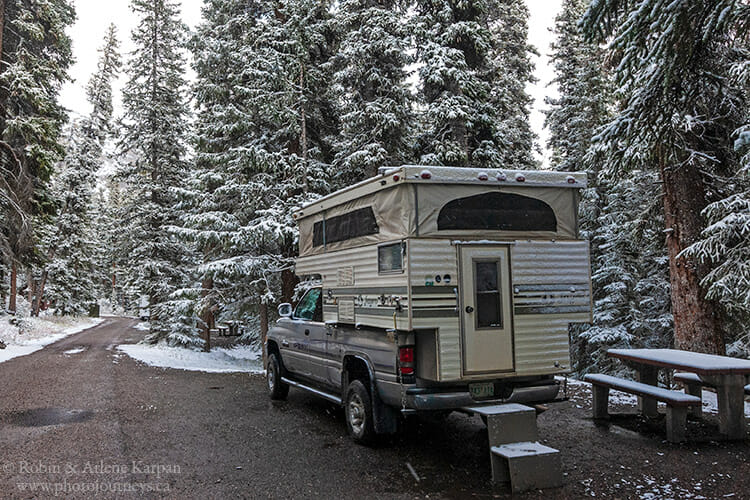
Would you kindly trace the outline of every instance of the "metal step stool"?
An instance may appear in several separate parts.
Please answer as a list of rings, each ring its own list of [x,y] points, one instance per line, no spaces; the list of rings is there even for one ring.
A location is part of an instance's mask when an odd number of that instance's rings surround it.
[[[538,433],[536,423],[536,412],[534,408],[514,403],[487,406],[466,407],[465,410],[478,414],[486,418],[490,447],[497,446],[508,443],[534,441],[538,441]]]
[[[536,442],[518,442],[491,447],[492,475],[493,482],[510,482],[511,488],[514,493],[535,489],[540,489],[558,487],[563,484],[563,479],[559,451]]]

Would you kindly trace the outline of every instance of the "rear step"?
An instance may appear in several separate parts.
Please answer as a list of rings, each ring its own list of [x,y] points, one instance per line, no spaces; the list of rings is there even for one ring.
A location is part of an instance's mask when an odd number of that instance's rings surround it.
[[[289,385],[297,388],[302,389],[317,395],[326,399],[334,403],[341,405],[343,401],[339,397],[319,390],[309,386],[303,384],[285,377],[281,377],[281,381]]]

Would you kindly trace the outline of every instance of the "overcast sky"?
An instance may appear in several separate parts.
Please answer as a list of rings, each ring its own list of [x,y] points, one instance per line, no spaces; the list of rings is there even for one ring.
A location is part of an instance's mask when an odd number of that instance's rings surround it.
[[[118,28],[122,45],[121,50],[124,55],[133,49],[129,34],[137,22],[136,16],[130,11],[129,0],[73,0],[77,13],[77,22],[68,30],[73,40],[73,49],[76,62],[71,71],[71,75],[74,80],[63,88],[61,97],[63,105],[75,113],[84,114],[90,109],[86,102],[84,88],[91,74],[95,71],[98,57],[97,50],[101,45],[107,26],[114,22]],[[547,85],[554,76],[548,60],[549,45],[553,37],[549,30],[553,25],[555,17],[560,8],[561,0],[526,0],[531,13],[530,26],[530,41],[542,56],[535,59],[536,73],[539,82],[529,89],[536,101],[532,118],[532,126],[540,137],[540,144],[545,145],[547,135],[543,128],[543,116],[541,111],[544,107],[544,97],[555,91]],[[193,29],[200,21],[200,11],[203,0],[182,0],[182,20]],[[115,91],[115,106],[119,108],[120,95]],[[120,88],[126,79],[123,75],[116,86]]]

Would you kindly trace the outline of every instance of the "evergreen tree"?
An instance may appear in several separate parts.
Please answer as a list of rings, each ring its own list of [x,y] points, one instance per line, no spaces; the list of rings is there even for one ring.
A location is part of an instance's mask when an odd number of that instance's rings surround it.
[[[625,178],[602,179],[600,209],[591,235],[593,270],[592,275],[594,311],[592,324],[575,330],[572,345],[574,368],[579,374],[594,371],[622,369],[606,356],[606,350],[612,348],[667,348],[671,345],[673,324],[670,309],[669,286],[666,251],[662,232],[664,216],[660,213],[658,174],[647,171],[637,171]]]
[[[427,164],[505,168],[523,168],[532,165],[533,136],[528,121],[530,98],[525,91],[526,84],[532,81],[531,49],[526,41],[528,28],[528,11],[521,0],[482,0],[463,2],[417,0],[413,26],[416,39],[418,60],[424,65],[420,69],[421,97],[424,102],[423,129],[417,147],[421,162]]]
[[[735,46],[739,39],[733,33],[735,21],[748,9],[738,0],[721,0],[714,2],[680,2],[664,3],[657,0],[645,0],[633,4],[610,0],[592,2],[583,20],[583,26],[589,36],[602,40],[610,38],[610,49],[619,59],[616,74],[617,82],[625,99],[623,109],[599,136],[600,143],[608,152],[608,163],[612,169],[633,170],[648,162],[659,167],[664,189],[663,200],[669,259],[676,346],[686,350],[724,353],[724,342],[716,303],[706,298],[702,283],[709,271],[708,266],[694,257],[681,253],[700,238],[705,222],[701,214],[717,187],[711,176],[724,175],[737,164],[738,159],[730,140],[731,134],[742,122],[748,102],[741,91],[730,83],[730,70],[739,55]]]
[[[60,314],[84,314],[95,303],[98,279],[96,258],[97,238],[94,224],[93,199],[98,172],[103,163],[103,147],[112,130],[112,82],[117,76],[120,65],[119,46],[115,26],[111,24],[105,37],[96,73],[91,78],[86,88],[87,97],[92,110],[89,116],[72,124],[65,158],[53,183],[53,196],[59,205],[58,214],[54,224],[49,228],[41,245],[49,262],[42,273],[37,289],[33,308],[34,314],[38,314],[42,298],[47,290],[49,299]],[[49,278],[49,290],[45,289]]]
[[[293,209],[328,188],[327,177],[333,154],[331,138],[338,129],[332,95],[331,59],[335,41],[330,25],[329,5],[324,2],[301,0],[274,3],[207,0],[204,10],[204,21],[192,43],[197,77],[195,88],[198,111],[196,167],[191,185],[182,195],[193,203],[181,234],[197,243],[205,258],[198,270],[203,286],[201,305],[204,326],[213,322],[211,311],[218,311],[220,316],[235,318],[257,313],[256,304],[278,299],[291,300],[295,284],[292,270],[297,234],[291,215]]]
[[[67,79],[67,70],[72,61],[71,42],[64,29],[73,23],[75,15],[70,2],[63,0],[36,1],[32,0],[16,0],[2,3],[3,13],[0,31],[0,165],[2,171],[0,177],[0,230],[4,259],[10,266],[10,309],[15,311],[16,278],[19,264],[29,264],[34,254],[35,237],[33,223],[34,216],[42,217],[53,210],[46,189],[54,164],[63,154],[59,140],[66,113],[56,100],[61,86]]]
[[[586,40],[579,24],[588,4],[588,0],[564,0],[560,14],[556,18],[554,33],[557,39],[552,45],[551,59],[556,75],[552,83],[558,86],[559,97],[545,99],[550,108],[546,113],[545,127],[549,129],[548,146],[552,153],[551,160],[553,168],[562,171],[587,171],[594,182],[601,163],[595,158],[587,158],[594,137],[597,131],[612,118],[614,89],[607,69],[604,50],[595,42]]]
[[[199,343],[195,335],[195,321],[189,312],[183,316],[181,306],[185,303],[175,294],[193,284],[189,273],[192,262],[191,248],[173,234],[170,229],[179,224],[180,215],[175,188],[185,182],[189,169],[186,161],[189,111],[187,106],[184,56],[182,52],[186,36],[186,28],[180,20],[178,4],[170,0],[132,0],[131,7],[141,20],[131,34],[136,47],[127,65],[128,81],[123,91],[124,119],[119,148],[124,160],[119,176],[124,180],[130,198],[123,218],[129,222],[125,236],[129,271],[128,284],[141,295],[148,296],[151,325],[150,341],[166,339],[169,343],[186,345]]]
[[[708,205],[703,213],[708,221],[708,226],[703,232],[700,240],[687,249],[686,253],[712,265],[711,271],[707,274],[702,283],[707,290],[708,298],[718,301],[730,313],[735,331],[740,333],[729,338],[733,343],[728,348],[728,353],[750,357],[750,310],[750,109],[746,108],[744,122],[733,135],[735,150],[741,154],[740,165],[735,175],[730,177],[727,196]],[[750,89],[750,40],[746,35],[744,45],[736,48],[744,54],[733,67],[732,80],[737,88]],[[748,33],[750,22],[750,7],[743,22],[738,23],[737,32]]]
[[[336,146],[337,152],[335,164],[337,181],[343,185],[349,185],[375,175],[381,166],[405,164],[409,159],[412,131],[412,96],[406,80],[408,75],[405,69],[412,61],[408,54],[408,33],[396,0],[345,0],[340,6],[336,18],[343,37],[337,61],[338,70],[335,76],[343,99],[341,130]]]

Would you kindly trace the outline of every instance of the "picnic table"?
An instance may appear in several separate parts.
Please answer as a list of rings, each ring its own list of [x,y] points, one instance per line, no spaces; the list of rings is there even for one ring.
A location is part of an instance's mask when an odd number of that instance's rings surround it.
[[[242,322],[233,320],[229,320],[224,322],[219,327],[219,336],[236,336],[242,334]]]
[[[716,388],[718,403],[720,432],[731,439],[743,439],[746,434],[746,423],[744,411],[744,401],[746,380],[750,373],[750,360],[672,349],[609,349],[606,356],[622,360],[636,370],[640,382],[651,385],[657,386],[659,369],[679,370],[694,373],[706,384]],[[639,409],[645,415],[654,417],[657,413],[657,400],[639,397]]]

